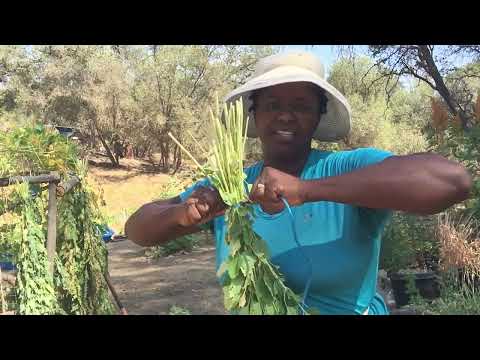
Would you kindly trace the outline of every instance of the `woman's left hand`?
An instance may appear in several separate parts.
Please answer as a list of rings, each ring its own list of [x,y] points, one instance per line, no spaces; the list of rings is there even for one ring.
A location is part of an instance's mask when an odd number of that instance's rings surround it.
[[[302,205],[305,201],[303,191],[302,181],[298,178],[291,175],[270,167],[265,167],[260,175],[254,184],[250,193],[250,198],[252,201],[260,204],[262,210],[270,214],[274,214],[282,211],[284,207],[284,204],[280,197],[282,197],[286,199],[290,206],[297,206]]]

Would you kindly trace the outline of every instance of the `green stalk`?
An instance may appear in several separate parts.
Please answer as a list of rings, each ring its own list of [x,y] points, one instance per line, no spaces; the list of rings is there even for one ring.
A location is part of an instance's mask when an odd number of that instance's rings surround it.
[[[211,124],[214,132],[210,146],[212,155],[209,159],[208,167],[202,167],[184,147],[169,133],[169,135],[175,142],[195,163],[204,174],[210,174],[210,178],[220,193],[225,203],[231,207],[227,211],[227,231],[225,241],[229,245],[231,252],[224,263],[219,267],[218,276],[225,274],[227,281],[223,287],[226,308],[236,312],[254,314],[285,314],[295,312],[296,307],[292,307],[287,304],[299,304],[300,297],[295,294],[285,285],[278,269],[269,262],[267,244],[258,244],[263,240],[252,230],[253,223],[249,217],[252,212],[244,202],[247,196],[244,183],[245,175],[243,167],[248,126],[248,116],[244,122],[244,114],[242,102],[238,100],[235,105],[229,107],[225,104],[222,108],[222,115],[217,98],[215,115],[210,109]]]
[[[188,150],[182,146],[180,142],[170,133],[172,132],[168,132],[169,137],[187,154],[197,166],[199,169],[203,169],[202,167]]]

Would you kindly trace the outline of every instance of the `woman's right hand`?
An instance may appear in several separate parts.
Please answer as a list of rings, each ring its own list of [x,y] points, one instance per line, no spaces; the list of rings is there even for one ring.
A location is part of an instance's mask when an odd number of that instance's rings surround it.
[[[179,221],[180,225],[187,227],[204,224],[216,217],[224,214],[227,208],[227,206],[222,200],[218,191],[212,187],[204,187],[202,186],[195,190],[186,201],[182,204],[181,209],[182,211],[179,217]]]

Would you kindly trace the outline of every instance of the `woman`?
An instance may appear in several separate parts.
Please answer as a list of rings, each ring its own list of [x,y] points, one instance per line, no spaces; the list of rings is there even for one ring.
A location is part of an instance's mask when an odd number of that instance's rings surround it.
[[[227,98],[228,103],[241,98],[249,111],[250,121],[248,136],[261,138],[263,153],[263,160],[245,170],[248,182],[254,184],[250,196],[254,203],[254,230],[267,242],[273,262],[278,265],[289,286],[296,292],[302,292],[310,277],[307,260],[312,263],[311,285],[306,298],[306,305],[315,308],[322,314],[389,314],[383,298],[376,293],[376,287],[382,230],[393,210],[422,214],[434,214],[467,198],[471,187],[471,179],[467,171],[460,165],[435,154],[416,154],[405,156],[396,156],[388,152],[365,147],[354,151],[325,152],[311,149],[312,138],[322,141],[334,141],[344,138],[350,130],[350,110],[346,99],[332,86],[324,80],[323,66],[318,59],[306,53],[271,55],[259,61],[255,72],[248,82],[231,93]],[[225,240],[224,205],[217,191],[209,186],[208,181],[202,180],[174,198],[144,205],[127,221],[126,230],[129,239],[140,245],[151,247],[210,226],[216,237],[217,269],[229,253]],[[293,237],[290,220],[281,197],[287,200],[292,209],[298,238],[304,251],[298,248]]]

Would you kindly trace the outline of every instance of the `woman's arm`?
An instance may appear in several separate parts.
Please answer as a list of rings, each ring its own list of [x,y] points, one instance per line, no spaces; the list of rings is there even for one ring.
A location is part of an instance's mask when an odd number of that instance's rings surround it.
[[[301,180],[272,168],[265,168],[252,190],[252,199],[266,207],[265,211],[272,213],[283,210],[283,203],[279,200],[280,196],[284,196],[292,206],[299,205],[305,202],[324,201],[340,202],[367,208],[399,210],[423,215],[438,213],[455,204],[468,198],[472,185],[471,177],[467,170],[460,164],[446,159],[440,155],[426,153],[403,156],[393,156],[379,163],[337,176],[314,180]]]
[[[183,203],[178,196],[171,199],[152,202],[144,205],[133,214],[127,221],[125,227],[125,233],[130,240],[141,246],[155,246],[184,235],[190,234],[201,231],[200,225],[203,224],[224,213],[226,207],[220,199],[219,193],[215,190],[201,187],[197,190]]]

